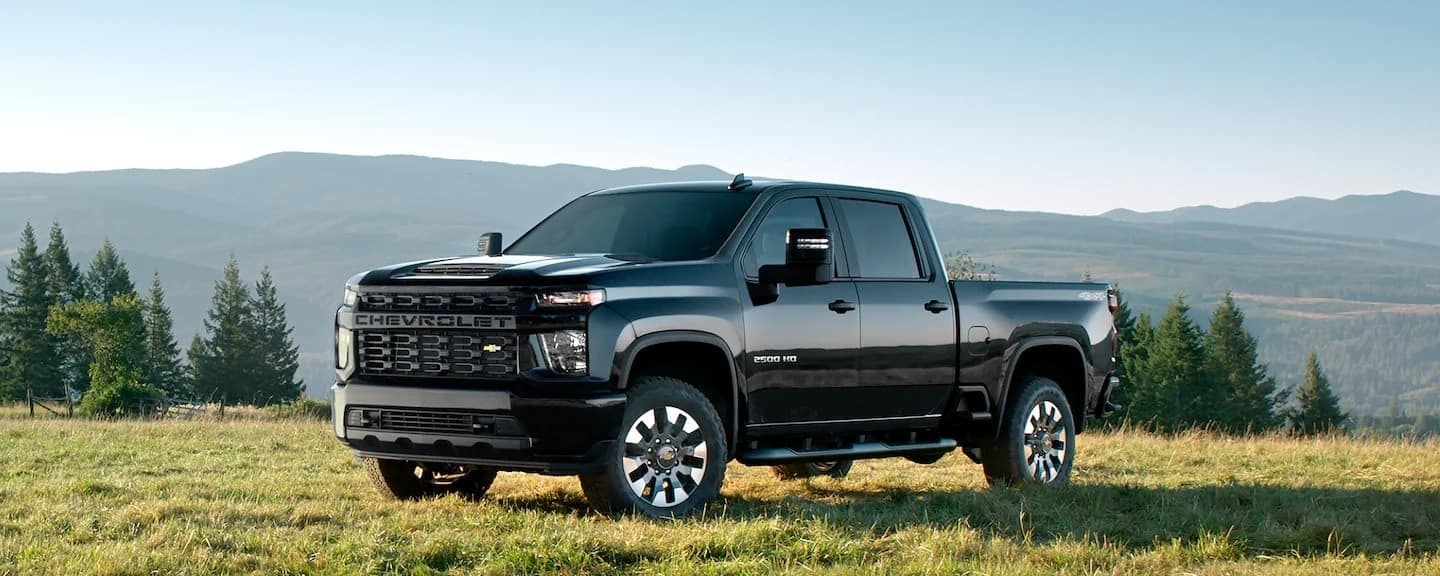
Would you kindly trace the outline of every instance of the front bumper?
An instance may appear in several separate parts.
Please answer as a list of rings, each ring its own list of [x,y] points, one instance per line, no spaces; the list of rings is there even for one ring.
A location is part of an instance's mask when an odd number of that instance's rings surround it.
[[[506,470],[566,475],[598,472],[604,468],[615,449],[626,400],[624,394],[610,393],[576,397],[525,397],[509,391],[414,387],[356,382],[332,386],[334,436],[362,457],[480,465]]]

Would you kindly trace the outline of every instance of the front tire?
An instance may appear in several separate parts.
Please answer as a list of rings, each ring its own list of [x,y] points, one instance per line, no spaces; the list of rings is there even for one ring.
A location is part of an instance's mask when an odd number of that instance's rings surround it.
[[[991,484],[1008,484],[1060,485],[1068,482],[1075,455],[1075,421],[1067,398],[1057,384],[1048,378],[1035,376],[1028,378],[1006,408],[1000,434],[994,443],[982,449],[982,463],[987,480]]]
[[[484,496],[496,477],[496,470],[484,467],[370,458],[362,458],[362,464],[373,483],[381,493],[398,500],[413,500],[453,493],[468,499],[478,500]]]
[[[790,463],[772,466],[773,473],[781,480],[792,480],[819,477],[843,478],[847,476],[853,464],[853,460],[838,460],[840,461]]]
[[[682,380],[668,377],[647,376],[637,379],[629,388],[617,449],[605,471],[580,477],[582,490],[593,507],[607,513],[635,511],[652,517],[676,517],[688,514],[715,498],[723,481],[728,456],[723,427],[714,406],[700,391]]]

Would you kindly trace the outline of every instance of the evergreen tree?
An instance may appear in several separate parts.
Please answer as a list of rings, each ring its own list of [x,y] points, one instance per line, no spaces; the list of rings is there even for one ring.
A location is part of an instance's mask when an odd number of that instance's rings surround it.
[[[203,398],[214,401],[223,399],[227,402],[251,402],[257,397],[255,386],[258,362],[253,337],[254,316],[247,287],[241,280],[238,264],[233,255],[224,270],[222,279],[216,282],[211,308],[204,322],[206,336],[197,350],[192,343],[191,356],[195,391]]]
[[[93,258],[86,279],[87,288],[89,297],[101,302],[106,302],[115,297],[122,295],[138,295],[126,265],[120,257],[109,240],[107,239]]]
[[[50,332],[66,334],[87,345],[93,359],[90,366],[91,389],[84,395],[80,407],[83,413],[111,415],[128,412],[143,407],[150,408],[159,396],[159,392],[144,382],[145,368],[145,342],[136,335],[143,331],[141,303],[134,295],[121,295],[105,302],[86,300],[56,306],[47,319]]]
[[[78,266],[74,264],[62,229],[59,223],[55,221],[50,229],[49,242],[44,255],[47,272],[47,291],[52,302],[56,304],[64,304],[84,299],[86,294],[84,279]]]
[[[1136,318],[1128,322],[1129,326],[1121,332],[1121,344],[1118,357],[1119,365],[1118,371],[1122,379],[1121,385],[1112,397],[1112,401],[1119,404],[1126,420],[1135,421],[1141,420],[1135,404],[1138,398],[1143,410],[1144,404],[1153,400],[1146,397],[1149,392],[1147,387],[1148,379],[1144,370],[1144,364],[1153,345],[1154,335],[1153,321],[1148,313],[1142,313]]]
[[[188,396],[190,392],[189,387],[180,359],[180,351],[173,335],[173,322],[170,311],[164,300],[165,294],[157,271],[153,276],[148,298],[142,303],[145,334],[147,380],[150,384],[171,396]]]
[[[1175,431],[1200,423],[1204,407],[1200,405],[1212,395],[1204,367],[1203,334],[1189,317],[1189,307],[1182,294],[1177,296],[1156,328],[1142,363],[1144,383],[1136,388],[1132,397],[1133,406],[1130,412],[1133,420],[1149,423],[1162,431]]]
[[[293,341],[291,328],[287,323],[285,305],[280,301],[268,267],[262,269],[255,287],[255,296],[251,304],[254,316],[252,341],[258,349],[255,357],[258,362],[255,400],[257,404],[282,403],[299,399],[304,384],[295,380],[295,375],[298,368],[298,348]]]
[[[206,400],[212,400],[211,395],[202,389],[199,380],[199,371],[197,367],[208,361],[210,354],[201,335],[197,333],[192,336],[192,340],[186,351],[187,361],[183,368],[185,380],[189,386],[191,394]]]
[[[1119,363],[1116,369],[1117,375],[1121,377],[1123,383],[1126,377],[1124,349],[1135,336],[1136,320],[1123,294],[1116,288],[1117,307],[1113,317],[1113,322],[1118,337],[1117,350],[1117,359]]]
[[[1269,430],[1278,426],[1281,420],[1276,408],[1276,382],[1267,373],[1267,367],[1258,360],[1257,341],[1244,326],[1245,315],[1236,305],[1232,294],[1227,292],[1211,317],[1205,345],[1209,373],[1214,376],[1222,394],[1211,394],[1216,403],[1200,407],[1209,409],[1209,420],[1225,431],[1236,432]]]
[[[1304,381],[1297,391],[1296,397],[1298,404],[1291,417],[1293,428],[1297,433],[1311,435],[1341,429],[1348,416],[1340,407],[1339,399],[1334,395],[1318,361],[1317,354],[1312,350],[1307,361]]]
[[[85,282],[79,268],[74,264],[61,226],[55,221],[50,229],[49,242],[44,253],[47,297],[52,305],[65,305],[85,298]],[[88,388],[89,353],[86,345],[74,338],[60,334],[52,336],[59,363],[59,370],[62,375],[62,386],[67,390],[83,391]]]
[[[63,392],[62,381],[54,340],[45,328],[51,302],[48,296],[46,263],[38,248],[33,227],[27,222],[21,236],[21,243],[5,273],[12,289],[0,293],[0,330],[4,335],[9,357],[4,377],[0,381],[0,397],[11,400],[23,398],[27,388],[33,389],[37,396],[54,396]]]

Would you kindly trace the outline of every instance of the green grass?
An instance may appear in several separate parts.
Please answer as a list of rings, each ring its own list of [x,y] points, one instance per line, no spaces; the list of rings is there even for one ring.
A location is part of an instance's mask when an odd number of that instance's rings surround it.
[[[930,467],[889,460],[859,462],[848,479],[780,483],[767,470],[732,464],[722,499],[698,517],[675,522],[600,516],[587,510],[574,479],[502,473],[488,499],[474,503],[453,497],[406,503],[383,500],[321,421],[279,420],[110,422],[22,418],[12,410],[0,414],[0,574],[287,573],[762,573],[774,571],[833,573],[1229,574],[1440,573],[1440,442],[1404,443],[1340,439],[1229,439],[1201,434],[1166,438],[1131,432],[1083,435],[1073,486],[1051,490],[989,489],[976,466],[955,454]]]

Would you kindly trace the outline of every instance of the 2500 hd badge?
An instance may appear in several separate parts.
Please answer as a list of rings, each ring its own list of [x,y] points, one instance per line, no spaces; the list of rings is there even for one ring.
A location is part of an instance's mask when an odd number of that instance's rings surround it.
[[[668,516],[689,514],[717,497],[729,465],[771,466],[781,479],[846,475],[854,459],[900,457],[927,465],[956,450],[980,464],[990,482],[1056,485],[1067,482],[1088,417],[1105,415],[1115,387],[1115,293],[1104,283],[949,281],[919,200],[904,193],[818,183],[750,180],[738,175],[733,181],[656,184],[597,191],[571,201],[506,247],[496,232],[482,235],[479,255],[384,266],[350,278],[337,317],[333,433],[355,451],[382,493],[405,499],[452,493],[481,497],[502,470],[579,476],[586,499],[598,509]]]

